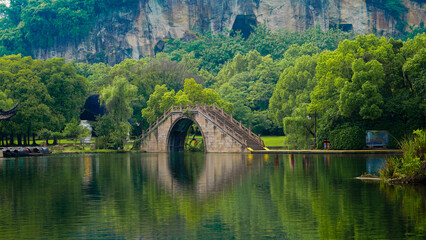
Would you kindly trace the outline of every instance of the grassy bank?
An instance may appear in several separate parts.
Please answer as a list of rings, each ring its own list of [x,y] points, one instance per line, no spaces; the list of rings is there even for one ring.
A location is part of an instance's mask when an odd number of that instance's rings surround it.
[[[260,138],[264,141],[265,146],[284,146],[284,136],[264,136]]]
[[[385,179],[393,183],[426,183],[426,130],[416,130],[411,137],[401,142],[400,144],[403,155],[400,157],[395,157],[397,156],[387,158],[385,167],[380,171],[380,176]]]

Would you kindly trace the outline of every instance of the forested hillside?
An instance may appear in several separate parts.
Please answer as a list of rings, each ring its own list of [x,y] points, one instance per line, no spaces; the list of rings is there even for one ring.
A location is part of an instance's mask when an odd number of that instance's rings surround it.
[[[2,146],[8,143],[29,144],[30,137],[71,135],[71,129],[76,128],[85,100],[91,95],[100,93],[100,102],[106,107],[108,114],[101,116],[93,123],[103,147],[121,148],[128,132],[136,136],[172,105],[201,104],[217,104],[260,135],[286,135],[285,144],[291,148],[311,148],[316,134],[318,147],[325,138],[331,141],[334,149],[359,149],[364,147],[365,130],[387,130],[391,135],[391,145],[396,148],[396,141],[416,129],[425,127],[426,105],[425,85],[426,37],[424,25],[414,27],[402,37],[394,38],[359,34],[341,27],[331,27],[325,31],[321,25],[302,31],[291,31],[284,29],[270,29],[267,24],[252,25],[249,33],[223,30],[222,34],[206,31],[189,33],[183,38],[163,37],[155,46],[155,56],[138,59],[127,59],[113,66],[103,63],[93,63],[103,60],[105,56],[98,55],[85,63],[72,61],[68,63],[64,58],[54,58],[43,61],[28,57],[34,49],[47,49],[60,42],[77,43],[91,32],[97,18],[107,15],[124,8],[135,12],[140,1],[132,0],[119,0],[115,1],[95,0],[85,1],[67,0],[45,1],[12,0],[9,7],[0,5],[0,103],[0,108],[7,109],[19,102],[19,113],[10,121],[0,123]],[[390,1],[366,1],[368,5],[386,12],[403,22],[408,10],[400,0]]]
[[[173,40],[167,41],[163,52],[152,58],[125,61],[112,67],[104,64],[65,63],[64,59],[38,60],[18,55],[11,55],[0,58],[1,108],[5,109],[20,101],[19,113],[10,122],[0,122],[3,142],[13,136],[21,142],[44,128],[53,132],[62,132],[66,125],[77,121],[85,100],[90,94],[101,93],[101,102],[107,106],[108,114],[98,119],[94,131],[113,147],[119,147],[130,129],[133,136],[137,136],[151,122],[173,104],[201,103],[208,104],[216,103],[259,134],[286,135],[286,144],[291,148],[308,148],[313,145],[314,121],[317,120],[317,142],[327,139],[332,141],[332,147],[338,149],[358,149],[364,147],[365,130],[388,130],[391,134],[393,147],[396,139],[400,139],[414,129],[425,127],[426,105],[425,85],[426,47],[426,34],[420,34],[413,39],[403,41],[368,35],[357,36],[338,30],[323,31],[314,28],[302,33],[273,32],[260,25],[246,41],[238,34],[233,36],[206,34],[198,34],[196,40],[189,41]]]

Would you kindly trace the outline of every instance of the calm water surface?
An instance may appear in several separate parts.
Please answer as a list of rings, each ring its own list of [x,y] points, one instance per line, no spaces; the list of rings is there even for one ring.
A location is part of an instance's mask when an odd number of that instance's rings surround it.
[[[0,159],[0,239],[29,239],[168,239],[172,238],[199,239],[372,239],[426,239],[426,188],[421,186],[411,187],[391,186],[375,182],[363,182],[353,178],[364,173],[374,173],[383,163],[384,156],[370,155],[261,155],[239,154],[118,154],[62,155],[36,158]]]

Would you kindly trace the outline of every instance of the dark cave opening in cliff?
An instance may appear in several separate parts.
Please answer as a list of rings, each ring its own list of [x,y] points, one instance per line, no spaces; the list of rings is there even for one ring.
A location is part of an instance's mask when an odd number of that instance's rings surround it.
[[[232,28],[231,35],[231,36],[235,36],[239,31],[244,39],[248,39],[248,38],[254,30],[254,29],[257,25],[257,19],[255,15],[238,15],[235,20]]]
[[[339,29],[345,32],[348,32],[353,30],[353,25],[351,24],[339,24]]]
[[[331,22],[330,21],[329,28],[330,29],[339,29],[345,32],[348,32],[353,31],[353,25],[351,24],[338,24]]]
[[[161,39],[163,40],[158,41],[156,45],[154,47],[154,54],[155,54],[159,53],[163,51],[165,47],[165,43],[166,43],[165,39]]]

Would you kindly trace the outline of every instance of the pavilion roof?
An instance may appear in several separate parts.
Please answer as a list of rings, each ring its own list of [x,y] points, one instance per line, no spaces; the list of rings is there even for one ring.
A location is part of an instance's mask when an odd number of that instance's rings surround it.
[[[14,116],[15,114],[16,116],[16,112],[18,107],[19,101],[14,107],[6,111],[3,111],[3,109],[0,109],[0,120],[7,120]]]

